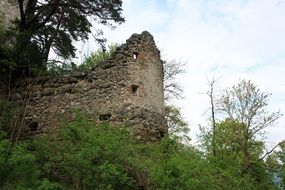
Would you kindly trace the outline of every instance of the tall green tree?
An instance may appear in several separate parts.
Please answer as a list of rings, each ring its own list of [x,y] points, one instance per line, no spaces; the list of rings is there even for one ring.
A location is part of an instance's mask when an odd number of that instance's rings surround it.
[[[214,106],[214,114],[219,116],[221,119],[220,121],[216,120],[214,129],[212,126],[209,131],[203,128],[201,137],[202,145],[206,149],[207,157],[220,168],[244,179],[251,180],[253,185],[254,184],[259,187],[273,188],[274,187],[272,175],[270,175],[266,166],[265,160],[269,153],[263,154],[265,150],[265,138],[264,133],[266,128],[275,124],[275,121],[282,115],[278,112],[271,113],[266,110],[268,103],[270,94],[262,92],[250,81],[241,80],[238,84],[223,91],[220,97],[209,96],[211,100],[216,99]],[[213,147],[215,147],[215,154],[213,154]],[[213,100],[211,105],[213,109]]]
[[[266,108],[267,108],[270,94],[262,92],[259,88],[250,81],[241,80],[238,84],[234,86],[223,91],[221,98],[219,99],[218,106],[221,113],[226,115],[227,118],[234,120],[242,124],[242,133],[240,137],[240,141],[244,162],[245,170],[249,169],[249,167],[253,161],[253,156],[251,153],[251,149],[252,143],[256,142],[256,139],[262,139],[264,131],[267,127],[274,125],[276,120],[280,118],[281,115],[280,112],[268,112]]]
[[[101,45],[105,41],[102,37],[102,31],[95,25],[105,25],[114,27],[114,24],[124,22],[124,18],[122,16],[122,0],[56,0],[18,0],[18,6],[20,14],[20,18],[17,22],[17,32],[18,30],[16,50],[22,58],[21,67],[24,68],[31,65],[36,65],[45,69],[51,48],[56,54],[65,59],[75,57],[75,53],[76,49],[72,43],[73,41],[84,40],[88,39],[90,32]],[[39,59],[36,64],[32,58],[35,58],[36,53]]]
[[[246,180],[250,184],[252,185],[252,189],[276,189],[277,187],[274,181],[274,172],[271,172],[271,166],[267,165],[264,154],[263,153],[265,149],[265,142],[260,139],[250,139],[248,142],[248,151],[250,155],[251,161],[249,165],[245,165],[245,160],[246,156],[243,149],[244,124],[239,122],[236,120],[227,119],[217,123],[215,135],[216,135],[216,153],[214,156],[212,153],[212,137],[213,133],[210,132],[204,133],[203,139],[204,147],[207,149],[209,161],[218,168],[227,173],[240,179],[240,181]]]

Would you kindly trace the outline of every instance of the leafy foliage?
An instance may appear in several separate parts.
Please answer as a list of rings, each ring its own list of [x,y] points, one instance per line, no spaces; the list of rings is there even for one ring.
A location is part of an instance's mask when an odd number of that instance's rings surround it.
[[[13,58],[13,53],[12,48],[10,43],[9,45],[11,33],[5,29],[4,28],[1,23],[1,16],[0,18],[0,73],[6,73],[10,71],[12,69],[16,68],[16,63],[14,59]]]
[[[48,67],[46,71],[42,74],[49,75],[66,75],[76,71],[85,72],[90,72],[92,68],[93,68],[98,64],[110,58],[115,51],[117,47],[116,43],[111,45],[107,47],[109,48],[107,49],[97,49],[99,50],[93,52],[88,56],[86,56],[84,60],[81,64],[77,65],[75,63],[65,60],[63,63],[58,61],[53,60],[48,63]]]
[[[278,185],[280,189],[284,189],[285,187],[285,141],[284,141],[279,144],[279,150],[276,150],[271,154],[267,157],[266,164],[268,166],[270,174],[273,176],[274,176],[274,180],[277,185]]]
[[[75,56],[75,49],[72,44],[72,40],[81,40],[88,39],[88,34],[91,33],[91,19],[97,23],[105,25],[112,25],[112,23],[122,23],[124,20],[121,15],[121,8],[122,4],[121,0],[110,1],[102,0],[104,1],[89,0],[77,1],[79,0],[69,1],[65,0],[61,1],[36,1],[30,0],[24,4],[23,1],[19,1],[19,7],[21,15],[18,26],[20,32],[29,31],[32,42],[37,43],[41,50],[42,53],[48,53],[50,48],[53,48],[56,54],[64,58],[73,57]],[[94,37],[102,34],[102,31],[98,30]],[[103,42],[101,38],[96,38],[99,42]]]
[[[43,189],[41,190],[48,189],[52,189],[55,187],[59,186],[58,184],[49,182],[48,180],[41,177],[41,173],[39,165],[36,157],[30,149],[31,143],[29,142],[19,142],[15,144],[10,141],[6,139],[1,138],[0,141],[0,185],[1,189],[7,190],[14,189]]]
[[[59,136],[53,136],[52,139],[41,139],[37,143],[36,149],[40,150],[38,155],[43,163],[43,170],[46,176],[55,180],[67,189],[116,189],[124,187],[124,189],[133,189],[134,180],[128,176],[123,166],[123,158],[127,153],[123,146],[127,144],[128,133],[124,130],[114,130],[107,125],[95,126],[88,118],[84,117],[78,116],[76,122],[73,123],[64,128]],[[49,140],[50,143],[45,143]]]
[[[281,146],[281,150],[278,152],[278,156],[281,162],[280,174],[282,187],[285,188],[285,144],[284,142]]]
[[[229,171],[234,175],[248,178],[251,184],[259,188],[272,189],[277,188],[275,185],[275,178],[276,172],[272,171],[274,161],[268,159],[267,164],[265,159],[266,155],[271,153],[262,154],[265,150],[264,139],[264,130],[269,126],[273,125],[276,120],[282,115],[278,112],[270,113],[266,110],[269,94],[264,93],[249,81],[242,80],[231,88],[225,90],[215,106],[225,117],[221,122],[213,122],[213,127],[209,130],[202,128],[201,138],[202,146],[206,151],[206,156],[216,165],[220,168]],[[213,143],[215,143],[215,154],[213,154]],[[212,101],[213,96],[211,96]]]
[[[240,123],[240,127],[241,133],[238,134],[240,139],[241,148],[243,152],[244,160],[244,164],[247,169],[256,158],[251,154],[255,152],[254,150],[259,150],[260,154],[262,152],[262,148],[258,148],[263,142],[256,140],[257,138],[262,139],[264,130],[267,126],[272,126],[277,119],[282,115],[278,112],[270,113],[265,109],[268,104],[268,100],[269,94],[261,92],[251,81],[242,80],[236,85],[231,88],[224,91],[222,96],[219,101],[220,110],[227,115],[230,120],[235,120]]]
[[[70,74],[75,71],[77,71],[77,65],[76,67],[75,63],[65,60],[66,61],[61,62],[54,60],[52,60],[48,62],[47,70],[42,73],[42,75],[55,76],[61,75],[66,75]]]
[[[79,65],[77,69],[81,71],[88,71],[95,67],[95,66],[101,62],[102,62],[110,58],[115,51],[118,46],[117,44],[113,44],[109,46],[107,50],[105,49],[100,49],[96,51],[91,53],[88,57],[86,57],[82,64]]]
[[[181,144],[175,140],[166,137],[157,143],[145,144],[139,142],[129,135],[129,132],[124,128],[113,127],[106,124],[95,125],[90,116],[79,114],[77,112],[75,121],[68,123],[62,128],[60,132],[50,136],[43,136],[32,141],[20,141],[13,143],[3,137],[0,141],[0,185],[1,189],[40,189],[42,190],[55,189],[130,189],[134,190],[139,189],[173,190],[190,189],[196,190],[205,189],[228,189],[229,187],[234,190],[245,189],[245,190],[262,189],[251,177],[236,175],[231,168],[232,162],[228,163],[224,160],[219,164],[214,163],[193,147]],[[228,167],[221,167],[222,162]]]
[[[190,141],[188,134],[190,130],[188,126],[188,124],[182,117],[180,111],[177,107],[171,105],[167,105],[165,108],[165,117],[167,122],[168,128],[168,132],[171,137],[176,137],[178,138],[185,143]]]
[[[13,129],[15,130],[15,128],[13,128],[16,125],[15,118],[19,115],[20,111],[20,107],[16,102],[3,100],[0,99],[0,139],[6,137],[4,138],[12,137],[10,136],[11,134]]]
[[[236,119],[240,122],[246,124],[247,135],[251,136],[258,135],[262,134],[262,130],[269,126],[273,125],[276,120],[281,116],[280,112],[269,113],[266,109],[268,102],[270,94],[262,92],[250,81],[241,80],[237,85],[235,85],[231,88],[224,90],[223,94],[219,101],[219,109],[231,119]]]
[[[257,189],[277,189],[274,183],[274,173],[270,173],[270,167],[266,165],[265,161],[260,158],[264,150],[264,142],[260,140],[252,139],[249,140],[246,148],[249,154],[250,155],[245,155],[245,150],[243,136],[243,128],[244,124],[238,122],[238,121],[227,119],[226,120],[216,124],[216,154],[212,156],[212,143],[211,138],[212,133],[208,131],[202,133],[203,145],[207,150],[206,154],[209,160],[220,169],[230,172],[234,176],[241,179],[246,179],[250,181],[249,185],[253,186]],[[249,165],[246,165],[248,157],[250,157],[251,161]]]
[[[124,23],[124,19],[121,15],[122,9],[122,0],[116,0],[112,1],[104,0],[99,1],[97,0],[57,0],[53,1],[43,0],[20,0],[16,2],[19,6],[15,6],[16,11],[20,13],[20,18],[15,23],[14,29],[5,30],[5,35],[0,30],[0,38],[1,46],[8,43],[11,47],[8,52],[5,48],[0,47],[0,55],[5,55],[0,58],[1,66],[1,70],[9,71],[12,65],[16,76],[24,74],[27,76],[35,75],[48,69],[48,57],[51,50],[64,59],[74,58],[76,49],[72,43],[73,41],[84,40],[88,39],[90,33],[103,48],[105,40],[102,36],[103,32],[97,28],[90,29],[95,24],[106,25],[114,28],[116,24]],[[8,36],[4,40],[3,36]]]

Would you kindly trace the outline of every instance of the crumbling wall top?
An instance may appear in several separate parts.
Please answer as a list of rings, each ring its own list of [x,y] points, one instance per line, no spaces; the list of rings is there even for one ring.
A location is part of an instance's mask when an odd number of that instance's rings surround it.
[[[91,70],[95,70],[97,68],[103,68],[103,69],[112,67],[116,64],[123,64],[128,62],[132,62],[135,60],[144,58],[144,55],[148,54],[155,59],[159,60],[159,62],[161,62],[160,57],[160,52],[156,46],[153,36],[147,31],[144,31],[140,34],[136,34],[138,33],[133,34],[129,39],[127,39],[125,43],[118,47],[117,48],[109,60],[104,61],[101,63],[95,66],[96,67]]]

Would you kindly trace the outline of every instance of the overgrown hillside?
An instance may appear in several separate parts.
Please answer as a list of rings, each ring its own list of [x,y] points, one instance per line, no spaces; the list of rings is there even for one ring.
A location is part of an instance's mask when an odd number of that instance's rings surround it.
[[[108,190],[119,189],[123,190],[130,189],[185,190],[218,189],[238,189],[248,190],[255,189],[278,189],[273,180],[272,174],[262,163],[255,167],[255,177],[249,174],[241,175],[238,166],[234,164],[236,158],[232,158],[231,162],[218,162],[210,158],[192,146],[185,146],[179,143],[174,139],[167,137],[158,143],[148,144],[143,144],[133,139],[125,128],[115,128],[106,124],[98,126],[94,125],[91,118],[81,113],[76,112],[76,120],[71,123],[66,123],[64,127],[59,134],[39,137],[32,140],[19,141],[15,144],[8,140],[6,134],[2,129],[1,133],[0,154],[0,183],[1,189],[88,189]]]

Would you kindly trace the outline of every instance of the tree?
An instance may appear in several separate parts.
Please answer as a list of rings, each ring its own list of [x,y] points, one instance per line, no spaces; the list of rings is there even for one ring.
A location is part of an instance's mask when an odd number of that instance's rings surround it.
[[[211,133],[212,131],[211,140],[211,150],[214,157],[216,154],[216,120],[216,104],[215,87],[215,83],[216,83],[218,79],[216,79],[213,77],[214,78],[210,81],[207,77],[208,86],[210,87],[210,90],[205,94],[209,97],[210,101],[210,105],[211,117],[210,116],[211,124]]]
[[[166,101],[167,101],[173,98],[178,98],[176,99],[182,98],[183,90],[181,86],[176,80],[177,80],[177,76],[185,72],[184,67],[185,65],[180,62],[178,62],[174,60],[170,61],[164,61],[163,64],[164,83],[164,96]]]
[[[263,154],[265,146],[264,141],[256,139],[250,139],[248,142],[248,151],[250,155],[251,161],[249,165],[245,165],[245,156],[243,148],[243,138],[244,124],[237,121],[229,119],[224,120],[216,123],[215,139],[215,149],[216,153],[214,156],[212,153],[212,137],[213,133],[211,131],[207,131],[202,134],[202,140],[203,146],[206,150],[206,155],[209,161],[218,168],[222,171],[236,177],[240,181],[248,181],[247,183],[253,187],[248,189],[276,189],[276,185],[274,182],[275,176],[274,178],[275,173],[271,171],[273,166],[269,166],[264,158],[268,154]]]
[[[204,145],[207,150],[210,154],[212,156],[212,136],[215,135],[215,149],[216,153],[213,158],[216,162],[221,163],[225,166],[228,164],[233,168],[239,171],[244,167],[243,162],[244,162],[243,145],[243,140],[244,124],[236,120],[226,118],[225,120],[216,123],[216,129],[215,133],[210,132],[203,134],[205,135],[203,141],[204,141]],[[264,142],[260,140],[250,139],[248,143],[248,147],[252,160],[257,160],[262,153],[264,148]]]
[[[2,17],[0,15],[0,73],[4,72],[8,72],[9,68],[11,68],[15,67],[15,64],[12,55],[10,40],[10,36],[11,34],[6,30],[2,21]],[[2,78],[0,80],[4,81]]]
[[[185,72],[184,67],[185,65],[180,62],[178,62],[174,60],[170,61],[165,61],[163,62],[164,86],[163,85],[164,93],[164,98],[166,103],[167,103],[172,99],[178,99],[183,98],[183,90],[181,86],[177,81],[177,76]],[[180,111],[181,110],[173,105],[166,105],[165,110],[166,114],[165,117],[167,122],[169,135],[173,137],[178,137],[180,140],[185,141],[189,141],[190,139],[187,133],[190,131],[187,123],[182,117]]]
[[[188,128],[188,124],[182,117],[180,111],[177,107],[168,105],[165,108],[166,115],[165,116],[168,126],[168,134],[172,137],[178,137],[181,141],[185,141],[185,142],[190,140],[188,133],[191,130]]]
[[[272,148],[270,153],[266,159],[266,163],[268,170],[271,174],[274,179],[275,183],[279,186],[280,189],[284,189],[285,187],[285,140],[276,145],[276,146]],[[278,147],[279,149],[277,150],[274,148]]]
[[[256,139],[260,139],[263,138],[263,133],[265,128],[274,124],[277,119],[281,116],[280,112],[275,112],[271,113],[266,110],[268,103],[269,94],[262,92],[250,81],[241,80],[237,85],[235,85],[231,88],[224,90],[221,97],[218,102],[218,106],[221,113],[227,115],[225,116],[231,120],[236,121],[240,123],[242,127],[242,133],[240,137],[240,142],[244,160],[244,172],[249,169],[249,167],[253,161],[251,150],[253,143],[257,143]]]
[[[280,174],[282,187],[285,188],[285,142],[284,140],[282,144],[280,144],[280,152],[279,150],[277,154],[281,164],[280,167],[281,165],[280,170]]]
[[[268,126],[274,125],[275,121],[282,115],[278,112],[269,113],[266,108],[268,102],[269,94],[262,92],[250,81],[242,80],[236,85],[221,92],[221,96],[217,97],[213,94],[214,90],[214,80],[209,83],[211,90],[207,93],[210,98],[211,102],[212,119],[214,120],[214,123],[212,122],[210,130],[206,128],[201,128],[202,130],[200,137],[203,147],[206,151],[206,156],[212,163],[225,172],[228,172],[242,180],[251,181],[249,184],[253,185],[252,188],[257,189],[263,188],[268,189],[275,189],[273,173],[270,172],[270,167],[267,166],[265,160],[272,152],[276,147],[269,151],[265,152],[264,131]],[[220,120],[214,117],[218,115]],[[213,147],[215,151],[213,155]]]
[[[21,62],[21,67],[25,68],[29,66],[29,62],[33,61],[31,56],[37,53],[39,56],[39,63],[32,62],[33,65],[37,65],[38,68],[46,69],[47,60],[51,49],[58,55],[66,59],[71,57],[75,57],[75,48],[71,41],[84,40],[89,39],[89,34],[92,33],[96,40],[102,45],[105,40],[101,38],[102,36],[102,31],[97,28],[92,32],[91,27],[95,25],[95,23],[114,27],[113,23],[120,23],[124,22],[124,18],[121,16],[122,8],[122,0],[116,0],[111,1],[105,0],[26,0],[18,0],[18,6],[20,14],[20,18],[17,22],[17,30],[18,32],[16,49],[20,56],[25,57],[24,62]],[[33,52],[26,51],[32,48]]]

